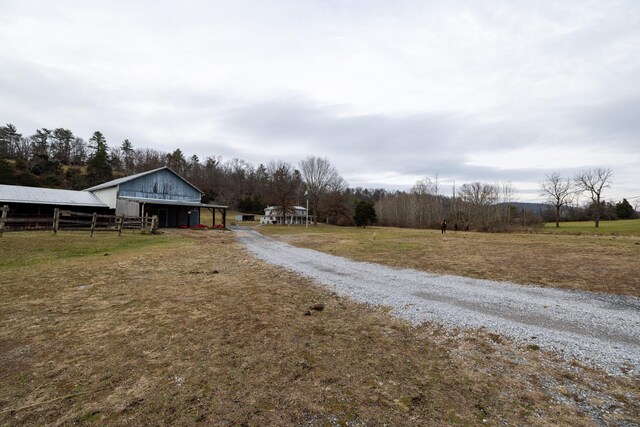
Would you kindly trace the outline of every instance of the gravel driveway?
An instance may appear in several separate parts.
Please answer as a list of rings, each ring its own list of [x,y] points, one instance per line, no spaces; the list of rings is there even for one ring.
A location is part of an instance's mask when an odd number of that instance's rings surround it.
[[[542,349],[553,350],[569,360],[575,358],[613,373],[640,374],[640,298],[520,285],[511,283],[434,274],[408,269],[397,269],[376,264],[354,261],[312,250],[297,247],[265,237],[255,231],[237,229],[235,233],[248,250],[262,260],[314,279],[317,283],[330,287],[337,293],[367,304],[391,306],[395,315],[415,323],[432,322],[448,327],[479,328],[508,337],[520,342],[538,345]]]

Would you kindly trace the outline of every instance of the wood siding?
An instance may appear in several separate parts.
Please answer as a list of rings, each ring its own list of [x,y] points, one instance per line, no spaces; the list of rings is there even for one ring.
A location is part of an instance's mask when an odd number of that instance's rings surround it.
[[[158,172],[140,177],[136,179],[126,182],[120,184],[119,197],[128,197],[158,199],[195,202],[200,204],[201,198],[201,193],[196,189],[181,178],[167,170],[160,170]]]

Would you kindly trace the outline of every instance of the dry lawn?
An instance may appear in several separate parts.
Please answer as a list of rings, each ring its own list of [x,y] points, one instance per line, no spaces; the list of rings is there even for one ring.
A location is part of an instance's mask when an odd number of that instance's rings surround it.
[[[47,234],[6,234],[0,241],[0,259],[25,258],[30,263],[0,263],[0,425],[84,424],[103,425],[392,425],[477,425],[486,420],[487,425],[592,425],[596,423],[637,423],[640,418],[640,390],[637,378],[614,377],[576,364],[568,364],[534,347],[519,348],[499,337],[479,331],[446,331],[428,324],[417,328],[389,316],[386,311],[356,304],[315,286],[301,277],[254,260],[237,245],[228,231],[175,231],[163,236],[115,237],[100,234],[92,238],[64,233],[54,238]],[[71,250],[91,242],[92,251]],[[313,304],[325,304],[322,311],[309,309]]]
[[[413,268],[430,272],[545,286],[629,295],[640,297],[640,236],[607,236],[552,234],[508,234],[447,231],[444,235],[438,230],[423,230],[374,227],[360,229],[328,226],[308,227],[261,226],[257,228],[262,233],[280,238],[293,244],[359,260],[379,263],[397,267]]]

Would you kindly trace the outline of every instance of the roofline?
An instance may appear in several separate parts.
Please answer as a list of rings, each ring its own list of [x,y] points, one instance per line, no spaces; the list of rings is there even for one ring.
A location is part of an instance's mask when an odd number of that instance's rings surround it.
[[[205,193],[186,179],[176,172],[167,166],[164,166],[159,168],[120,178],[114,179],[98,185],[85,189],[85,191],[91,191],[91,192],[114,186],[118,186],[123,183],[136,179],[140,177],[166,169],[178,177],[200,193],[202,195],[206,194]]]
[[[94,204],[82,203],[68,202],[68,203],[49,201],[43,201],[15,200],[6,200],[2,199],[0,203],[7,204],[25,204],[32,205],[55,206],[77,206],[88,207],[103,208],[112,209],[106,204]]]
[[[92,207],[109,208],[109,206],[91,192],[43,187],[24,186],[18,185],[0,184],[0,189],[5,187],[17,190],[21,192],[29,190],[37,191],[49,195],[49,198],[37,199],[33,199],[23,198],[24,194],[11,198],[5,197],[0,193],[0,203],[15,204],[36,204],[54,206],[79,206]],[[82,194],[93,200],[88,202],[71,200],[56,200],[61,198],[61,196],[51,198],[50,194],[64,194],[68,199],[70,194]],[[66,197],[62,196],[63,199]]]
[[[140,203],[157,204],[184,206],[206,207],[211,208],[223,208],[227,210],[228,206],[222,205],[207,204],[199,202],[181,201],[177,200],[163,199],[157,199],[134,197],[127,196],[117,197],[122,200],[132,201]]]

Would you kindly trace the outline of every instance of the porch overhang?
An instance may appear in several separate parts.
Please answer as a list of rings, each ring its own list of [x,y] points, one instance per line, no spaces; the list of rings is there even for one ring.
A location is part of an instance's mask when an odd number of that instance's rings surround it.
[[[215,226],[215,212],[216,210],[220,212],[222,216],[222,224],[226,229],[226,211],[229,206],[222,205],[208,204],[199,202],[191,201],[174,200],[164,199],[144,198],[136,197],[122,196],[118,199],[144,204],[157,205],[165,205],[176,206],[191,207],[204,208],[208,209],[212,212],[213,222],[212,226]]]

